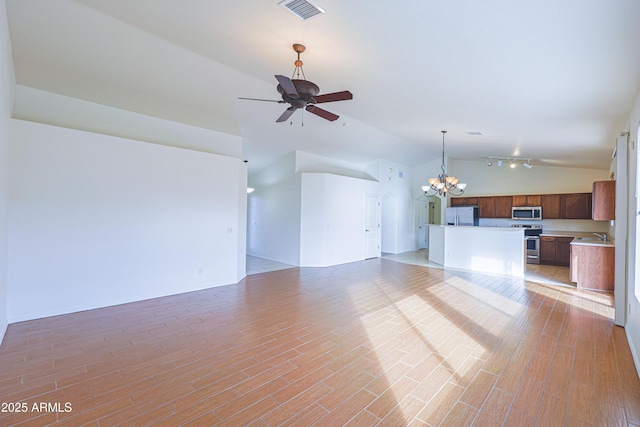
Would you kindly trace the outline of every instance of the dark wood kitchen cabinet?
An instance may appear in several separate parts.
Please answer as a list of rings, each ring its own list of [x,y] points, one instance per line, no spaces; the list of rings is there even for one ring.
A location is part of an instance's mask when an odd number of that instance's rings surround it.
[[[570,244],[574,237],[542,236],[540,238],[540,260],[541,264],[565,266],[569,266],[571,255],[571,246]]]
[[[565,266],[570,266],[571,248],[571,241],[575,238],[571,237],[556,237],[556,265]]]
[[[463,206],[477,206],[478,202],[478,198],[476,197],[452,197],[451,200],[451,205],[452,207]]]
[[[512,206],[517,207],[541,206],[541,195],[517,195],[512,197]]]
[[[521,195],[503,196],[463,197],[451,198],[451,206],[479,206],[479,218],[498,218],[511,219],[512,206],[542,206],[542,219],[592,219],[592,193],[571,193],[566,194]],[[608,206],[613,204],[608,201],[603,203]]]
[[[479,218],[495,218],[495,211],[493,197],[478,197]]]
[[[561,219],[561,213],[560,194],[547,194],[541,196],[542,218],[545,219]]]
[[[512,215],[512,196],[493,196],[494,210],[494,218],[506,218],[510,219]]]
[[[543,264],[551,265],[555,264],[556,256],[556,238],[553,236],[540,236],[540,263]]]
[[[592,220],[615,220],[615,194],[616,180],[611,180],[609,181],[597,181],[593,183],[592,204]]]
[[[560,198],[561,206],[561,219],[591,219],[592,215],[592,193],[573,193],[571,194],[562,194]],[[545,214],[543,209],[543,218],[550,219]]]
[[[490,196],[488,197],[479,197],[477,198],[479,210],[479,218],[504,218],[511,219],[512,196]]]

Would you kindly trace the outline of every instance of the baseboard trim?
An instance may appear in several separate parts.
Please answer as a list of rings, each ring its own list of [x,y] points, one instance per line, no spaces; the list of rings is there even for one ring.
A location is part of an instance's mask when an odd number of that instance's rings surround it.
[[[625,328],[625,333],[632,355],[633,360],[635,365],[638,376],[640,379],[640,358],[637,350],[634,346],[634,342],[631,338],[627,328]]]

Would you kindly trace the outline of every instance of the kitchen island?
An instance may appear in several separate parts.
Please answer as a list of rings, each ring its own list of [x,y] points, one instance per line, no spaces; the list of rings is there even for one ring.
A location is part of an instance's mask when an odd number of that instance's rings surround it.
[[[526,252],[524,244],[524,229],[520,228],[434,225],[433,225],[429,225],[429,260],[445,267],[453,268],[518,277],[524,277],[526,262]]]

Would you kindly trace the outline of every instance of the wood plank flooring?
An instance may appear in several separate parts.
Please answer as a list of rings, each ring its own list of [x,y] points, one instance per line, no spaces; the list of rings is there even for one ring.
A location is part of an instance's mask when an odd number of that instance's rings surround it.
[[[145,426],[345,426],[555,426],[640,426],[640,383],[623,329],[612,324],[612,295],[501,277],[437,269],[377,259],[327,268],[294,268],[249,276],[239,284],[90,311],[10,325],[0,349],[0,394],[5,412],[0,412],[0,425],[41,426]]]

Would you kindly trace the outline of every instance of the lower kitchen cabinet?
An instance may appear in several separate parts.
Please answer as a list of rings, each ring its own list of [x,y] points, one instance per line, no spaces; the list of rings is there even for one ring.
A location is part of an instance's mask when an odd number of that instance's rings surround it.
[[[570,266],[570,258],[571,242],[573,239],[573,237],[556,237],[556,265],[566,266]]]
[[[540,236],[540,263],[543,264],[565,266],[570,266],[570,254],[572,237],[546,236]]]
[[[555,264],[556,256],[556,238],[552,236],[540,236],[540,264],[547,264],[551,265]]]
[[[587,245],[575,245],[570,245],[570,280],[576,283],[578,288],[582,288],[609,291],[614,291],[614,256],[615,248],[611,246]]]

